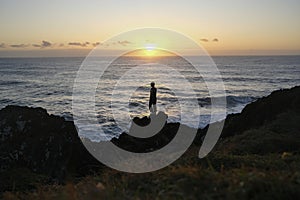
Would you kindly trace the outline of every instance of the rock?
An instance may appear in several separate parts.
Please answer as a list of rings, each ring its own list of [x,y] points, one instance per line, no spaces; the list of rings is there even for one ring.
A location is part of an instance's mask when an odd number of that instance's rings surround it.
[[[176,134],[177,131],[180,124],[178,123],[166,123],[167,116],[164,112],[159,112],[156,116],[152,116],[140,118],[137,117],[133,119],[133,123],[129,130],[129,133],[123,133],[117,138],[113,138],[111,141],[119,147],[131,152],[142,153],[154,151],[161,148],[170,142]],[[144,136],[151,135],[149,138]],[[140,135],[144,137],[137,137]]]
[[[68,176],[72,174],[86,174],[90,168],[90,166],[100,165],[100,163],[91,156],[82,144],[74,125],[73,122],[67,121],[60,117],[51,115],[48,114],[45,109],[39,108],[32,108],[16,106],[8,106],[0,111],[0,160],[1,164],[0,173],[5,171],[13,167],[25,167],[36,173],[48,175],[50,177],[59,181],[63,181]]]
[[[300,113],[300,86],[297,86],[290,89],[284,89],[272,92],[271,94],[265,97],[261,98],[256,101],[249,104],[243,109],[241,113],[228,115],[225,121],[224,128],[222,132],[222,137],[226,137],[235,135],[240,134],[247,130],[259,127],[274,120],[280,114],[284,112],[293,111]]]
[[[221,135],[222,140],[219,143],[219,150],[221,150],[225,153],[242,154],[262,154],[290,152],[300,152],[300,123],[299,125],[300,117],[300,87],[298,86],[291,89],[286,89],[273,92],[268,96],[260,99],[246,106],[241,113],[227,116],[224,128]]]

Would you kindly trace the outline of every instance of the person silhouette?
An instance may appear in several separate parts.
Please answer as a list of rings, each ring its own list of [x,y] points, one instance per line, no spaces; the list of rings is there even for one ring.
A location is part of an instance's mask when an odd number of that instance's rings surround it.
[[[157,88],[155,88],[155,83],[153,82],[151,82],[150,96],[149,103],[149,109],[151,113],[156,113],[156,106],[157,98],[156,96],[157,92]]]

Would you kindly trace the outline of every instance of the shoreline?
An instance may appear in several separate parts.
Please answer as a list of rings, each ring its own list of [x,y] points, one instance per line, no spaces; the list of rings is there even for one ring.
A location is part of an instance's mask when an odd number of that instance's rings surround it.
[[[7,191],[36,191],[36,183],[40,186],[58,184],[63,186],[68,181],[82,180],[96,173],[97,177],[104,178],[106,173],[118,182],[120,180],[113,174],[120,174],[127,177],[140,177],[144,181],[147,174],[137,175],[120,172],[110,169],[99,162],[87,151],[78,135],[73,122],[66,121],[61,117],[48,114],[45,109],[14,106],[8,106],[0,110],[0,181],[0,193]],[[181,158],[170,166],[152,173],[155,178],[157,174],[166,172],[167,180],[172,177],[169,171],[175,167],[183,168],[188,167],[203,173],[203,169],[208,173],[218,173],[216,177],[212,177],[208,183],[212,184],[215,179],[222,176],[224,167],[235,170],[247,170],[241,166],[252,168],[260,173],[264,173],[271,176],[273,172],[263,171],[266,167],[270,169],[277,170],[284,175],[288,172],[290,177],[295,177],[294,173],[298,172],[300,149],[299,121],[300,117],[300,85],[289,89],[277,90],[267,96],[247,105],[241,113],[227,115],[220,140],[206,159],[198,159],[197,154],[208,127],[197,130],[197,134],[192,145]],[[133,137],[123,132],[120,137],[110,140],[116,145],[126,150],[139,153],[151,152],[164,146],[172,140],[177,131],[179,123],[166,123],[162,131],[155,135],[146,139]],[[149,118],[135,118],[137,124],[145,125],[149,122]],[[288,179],[289,188],[293,191],[294,179]],[[285,167],[286,157],[291,165]],[[253,166],[253,163],[263,162],[261,164]],[[240,177],[233,170],[233,176]],[[256,175],[260,180],[265,178]],[[110,187],[109,183],[105,183],[106,187]],[[186,171],[185,176],[191,172]],[[235,184],[229,179],[230,184]],[[203,179],[197,179],[197,183]],[[208,126],[218,125],[216,123]],[[34,185],[29,181],[34,181]]]
[[[288,88],[284,88],[277,90],[275,90],[264,96],[260,97],[248,97],[250,98],[254,99],[253,100],[243,106],[240,111],[228,113],[225,118],[211,123],[206,125],[202,127],[190,127],[190,126],[186,124],[182,124],[188,127],[193,129],[197,129],[199,131],[206,129],[208,126],[221,122],[225,120],[226,121],[228,117],[238,116],[239,115],[243,112],[245,108],[254,103],[263,99],[267,98],[274,93],[291,90],[293,89],[300,88],[300,86],[293,86],[295,87]],[[43,112],[47,113],[47,115],[55,117],[62,118],[64,121],[73,123],[74,124],[73,118],[69,117],[69,119],[62,115],[53,114],[49,113],[48,112],[45,108],[37,106],[38,107],[32,106],[23,106],[17,105],[11,104],[13,105],[7,105],[1,108],[0,107],[0,111],[6,108],[7,107],[17,107],[29,109],[39,109],[43,110]],[[142,119],[142,117],[145,121],[145,117],[148,117],[149,118],[147,114],[142,114],[144,115],[139,115],[133,118],[132,121],[136,120],[137,119]],[[170,121],[172,122],[166,121],[166,124],[181,124],[179,121]],[[162,111],[158,111],[161,112],[162,112],[167,115],[167,114]],[[233,97],[230,95],[226,97]],[[123,132],[119,134],[122,135],[120,134],[125,133]],[[101,142],[103,141],[98,141]]]

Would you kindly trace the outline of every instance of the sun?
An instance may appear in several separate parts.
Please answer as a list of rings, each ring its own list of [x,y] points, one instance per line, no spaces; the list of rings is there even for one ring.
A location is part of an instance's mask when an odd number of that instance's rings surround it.
[[[147,56],[151,57],[156,55],[156,53],[157,53],[155,49],[156,49],[154,45],[146,45],[144,50],[144,54]]]

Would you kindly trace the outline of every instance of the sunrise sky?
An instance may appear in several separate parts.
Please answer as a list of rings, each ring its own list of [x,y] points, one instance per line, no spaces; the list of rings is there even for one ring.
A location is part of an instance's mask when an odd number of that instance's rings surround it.
[[[0,57],[49,56],[84,56],[97,44],[119,33],[142,27],[157,27],[171,29],[182,33],[193,39],[207,50],[211,55],[300,55],[300,0],[185,0],[154,0],[150,1],[138,0],[89,0],[85,1],[57,0],[46,1],[42,0],[28,0],[24,1],[10,0],[0,0]],[[112,48],[117,49],[122,46],[127,46],[126,41],[121,41]]]

